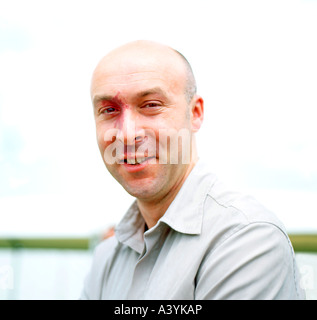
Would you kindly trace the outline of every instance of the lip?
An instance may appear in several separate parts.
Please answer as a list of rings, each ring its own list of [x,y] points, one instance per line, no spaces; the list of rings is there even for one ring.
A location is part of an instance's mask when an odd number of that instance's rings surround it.
[[[143,162],[139,164],[129,164],[124,162],[120,164],[125,168],[125,169],[127,172],[132,173],[138,172],[142,170],[148,166],[150,161],[151,160],[155,158],[156,157],[149,157]]]

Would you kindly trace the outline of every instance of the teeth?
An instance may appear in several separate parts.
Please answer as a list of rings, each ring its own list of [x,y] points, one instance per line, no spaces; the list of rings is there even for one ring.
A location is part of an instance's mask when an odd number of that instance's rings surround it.
[[[138,161],[136,162],[140,163],[144,162],[147,158],[143,157],[142,158],[138,158]]]
[[[136,158],[138,159],[133,158],[129,159],[126,160],[128,164],[139,164],[145,161],[147,158],[143,157],[141,158]]]
[[[135,164],[136,162],[134,158],[132,159],[127,159],[127,163],[130,164]]]

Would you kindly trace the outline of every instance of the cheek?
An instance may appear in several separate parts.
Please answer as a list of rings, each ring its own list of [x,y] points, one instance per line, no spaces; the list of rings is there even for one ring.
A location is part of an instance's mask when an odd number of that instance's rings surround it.
[[[110,145],[112,142],[106,139],[106,133],[109,132],[109,128],[105,127],[107,126],[99,125],[97,123],[96,128],[96,135],[97,141],[100,151],[104,151],[108,145]]]
[[[164,124],[163,125],[167,128],[173,128],[177,130],[180,130],[184,128],[189,128],[190,126],[190,118],[189,114],[187,110],[188,108],[184,106],[180,106],[182,107],[176,107],[163,117]]]
[[[190,163],[191,144],[192,134],[190,125],[190,121],[188,119],[180,118],[178,122],[174,121],[169,121],[167,125],[159,130],[159,134],[157,138],[157,147],[160,159],[160,163],[182,164],[186,164]]]

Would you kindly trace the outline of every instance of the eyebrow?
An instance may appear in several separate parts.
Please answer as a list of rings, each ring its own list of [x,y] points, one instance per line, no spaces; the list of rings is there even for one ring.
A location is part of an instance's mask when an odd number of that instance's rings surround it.
[[[137,98],[142,98],[146,97],[150,95],[157,94],[164,96],[166,99],[167,97],[167,95],[165,91],[159,87],[155,87],[150,89],[149,89],[136,93],[135,96]],[[95,95],[93,99],[93,103],[95,106],[98,102],[103,101],[111,101],[115,99],[115,96],[109,95]]]
[[[110,101],[114,99],[114,96],[108,95],[97,95],[93,97],[93,103],[95,106],[98,102],[103,101]]]

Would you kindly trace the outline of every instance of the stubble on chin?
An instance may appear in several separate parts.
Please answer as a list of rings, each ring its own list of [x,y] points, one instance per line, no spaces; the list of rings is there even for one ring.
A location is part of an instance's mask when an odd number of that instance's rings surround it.
[[[168,165],[156,164],[151,168],[152,165],[149,165],[150,167],[147,173],[140,173],[131,175],[127,174],[125,178],[125,174],[120,174],[118,169],[108,168],[108,169],[111,174],[124,189],[132,196],[140,200],[153,200],[159,196],[162,192],[169,180],[168,178]]]

